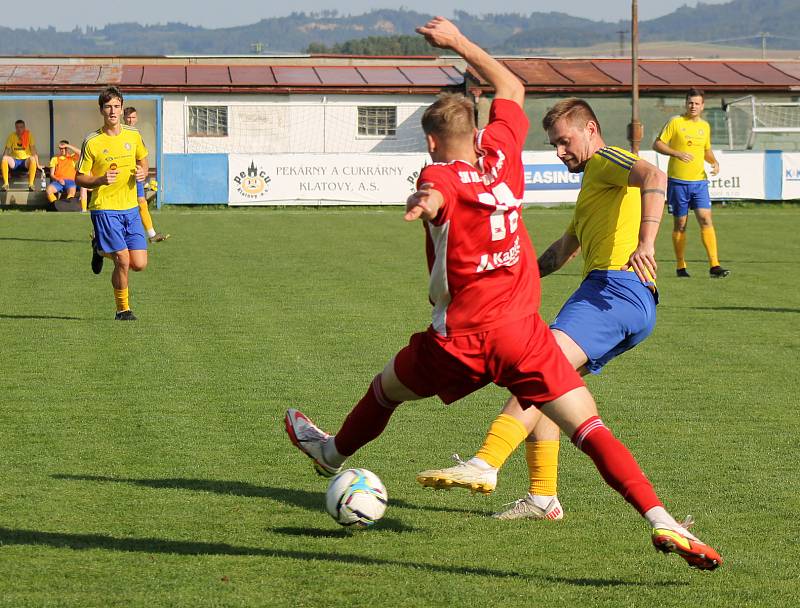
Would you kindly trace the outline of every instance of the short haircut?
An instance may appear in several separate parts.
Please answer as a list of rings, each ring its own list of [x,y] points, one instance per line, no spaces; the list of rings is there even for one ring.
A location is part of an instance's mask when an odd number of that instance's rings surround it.
[[[21,119],[19,119],[15,121],[15,125],[20,124],[25,125],[25,121]]]
[[[687,102],[689,98],[694,97],[700,97],[704,100],[705,95],[703,90],[696,88],[692,88],[688,90],[685,100],[686,98]]]
[[[63,139],[59,141],[59,144],[69,144],[69,141],[65,139]]]
[[[120,104],[124,101],[123,96],[121,92],[118,87],[113,86],[109,86],[102,90],[100,94],[98,99],[99,103],[99,107],[102,109],[104,105],[112,99],[116,98],[120,100]]]
[[[476,126],[475,119],[475,108],[473,103],[461,94],[446,93],[439,96],[438,100],[425,110],[421,120],[423,130],[427,135],[431,134],[446,138],[472,136]]]
[[[598,134],[602,134],[600,123],[591,107],[585,100],[573,97],[561,100],[549,109],[542,121],[542,126],[545,131],[549,131],[557,121],[564,119],[576,126],[583,128],[590,121],[594,121],[598,129]]]
[[[123,111],[123,115],[126,119],[128,117],[133,113],[137,113],[137,112],[136,108],[132,106],[127,106],[129,107],[125,107]]]

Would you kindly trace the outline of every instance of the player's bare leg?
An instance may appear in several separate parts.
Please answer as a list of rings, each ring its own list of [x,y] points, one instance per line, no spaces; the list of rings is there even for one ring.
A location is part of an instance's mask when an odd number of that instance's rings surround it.
[[[144,270],[147,265],[147,250],[131,250],[125,249],[111,254],[114,264],[114,269],[111,280],[114,291],[117,308],[117,312],[115,316],[115,320],[136,320],[135,315],[131,311],[128,300],[128,276],[130,271],[138,272]]]
[[[574,444],[591,458],[606,483],[614,489],[644,517],[652,528],[651,541],[656,549],[665,553],[676,553],[686,560],[691,567],[712,570],[722,563],[722,558],[714,549],[703,543],[668,513],[657,496],[651,484],[627,449],[600,420],[595,403],[587,388],[581,386],[542,407],[542,412],[558,424],[561,430],[570,436]]]
[[[523,410],[516,399],[512,396],[506,403],[500,415],[492,424],[482,446],[472,459],[465,461],[455,455],[456,464],[450,467],[422,471],[415,477],[422,486],[440,489],[462,488],[485,494],[491,493],[496,487],[498,471],[507,459],[526,437],[531,441],[552,441],[558,443],[560,430],[534,407]],[[513,503],[504,512],[511,511],[506,518],[531,517],[552,519],[562,517],[562,509],[554,493],[550,496],[539,498],[528,500],[528,496]],[[551,330],[554,338],[572,366],[585,374],[587,356],[579,346],[565,333],[559,330]]]

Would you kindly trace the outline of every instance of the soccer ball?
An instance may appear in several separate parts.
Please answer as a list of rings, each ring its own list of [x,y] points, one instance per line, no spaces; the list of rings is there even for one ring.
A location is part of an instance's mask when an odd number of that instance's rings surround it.
[[[372,525],[383,516],[387,506],[388,498],[384,484],[375,474],[367,469],[346,469],[331,479],[326,494],[326,510],[341,526],[367,527]]]

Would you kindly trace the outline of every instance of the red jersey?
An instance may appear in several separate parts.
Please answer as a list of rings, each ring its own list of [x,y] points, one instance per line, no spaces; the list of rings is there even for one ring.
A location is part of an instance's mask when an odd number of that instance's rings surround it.
[[[436,219],[426,223],[426,244],[430,274],[429,297],[433,306],[432,328],[441,336],[457,336],[486,331],[536,313],[540,302],[539,274],[535,253],[520,215],[524,186],[524,171],[521,154],[528,127],[528,119],[520,107],[510,100],[496,99],[492,105],[488,124],[476,136],[476,146],[480,154],[477,167],[465,161],[431,164],[423,169],[417,182],[418,188],[425,184],[441,193],[444,199]]]

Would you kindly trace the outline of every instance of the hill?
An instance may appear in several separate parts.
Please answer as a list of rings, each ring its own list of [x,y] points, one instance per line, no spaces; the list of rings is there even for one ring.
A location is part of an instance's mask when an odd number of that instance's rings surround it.
[[[414,35],[414,28],[431,16],[408,10],[379,9],[360,15],[340,15],[335,9],[314,13],[295,12],[285,17],[264,19],[247,26],[211,29],[175,23],[146,26],[134,23],[117,23],[100,28],[90,27],[63,32],[51,28],[23,29],[0,28],[0,54],[9,56],[50,54],[85,55],[265,54],[303,53],[309,48],[326,48],[369,37]],[[668,15],[639,23],[641,43],[672,41],[702,42],[735,40],[743,47],[761,48],[760,32],[769,32],[768,45],[770,49],[800,49],[800,39],[796,32],[797,0],[733,0],[725,4],[685,6]],[[569,49],[618,44],[620,32],[630,28],[629,21],[610,22],[590,20],[558,12],[521,14],[490,14],[478,16],[457,10],[453,19],[465,33],[492,52],[508,54],[540,54],[554,48]]]

